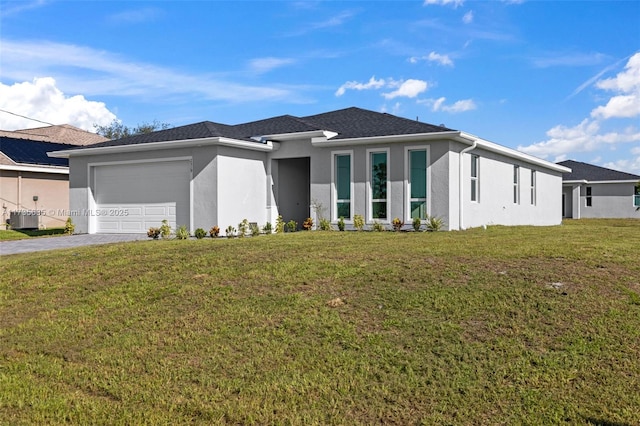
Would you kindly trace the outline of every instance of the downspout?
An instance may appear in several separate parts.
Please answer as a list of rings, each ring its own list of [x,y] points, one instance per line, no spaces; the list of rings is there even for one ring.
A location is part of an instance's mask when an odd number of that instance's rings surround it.
[[[459,215],[459,231],[464,229],[463,222],[464,224],[463,217],[463,200],[464,202],[463,193],[463,156],[464,154],[473,150],[476,148],[478,143],[475,139],[472,145],[462,150],[459,154]]]

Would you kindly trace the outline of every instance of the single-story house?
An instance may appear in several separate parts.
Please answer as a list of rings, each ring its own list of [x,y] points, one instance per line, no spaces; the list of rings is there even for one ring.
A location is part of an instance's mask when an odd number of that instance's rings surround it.
[[[640,218],[640,189],[638,185],[640,181],[640,176],[572,160],[568,160],[557,163],[572,170],[563,174],[562,193],[562,216],[566,218]]]
[[[31,214],[35,211],[39,212],[37,224],[40,228],[63,227],[69,210],[68,160],[64,158],[53,158],[48,156],[46,152],[68,149],[109,140],[101,136],[66,124],[38,128],[9,131],[0,130],[0,194],[2,210],[2,225],[6,223],[12,211]]]
[[[305,117],[285,115],[236,125],[227,125],[208,121],[111,141],[87,147],[49,153],[53,158],[68,158],[70,167],[70,206],[78,233],[141,233],[167,219],[173,227],[185,224],[192,232],[198,228],[237,226],[243,219],[259,224],[274,223],[280,214],[285,221],[295,220],[300,226],[306,217],[330,219],[335,224],[342,216],[348,227],[353,224],[354,215],[362,215],[369,225],[376,221],[389,227],[396,216],[409,226],[414,218],[437,217],[443,219],[446,229],[455,230],[486,225],[557,225],[561,223],[561,204],[562,174],[571,171],[566,167],[534,157],[457,130],[354,107]]]

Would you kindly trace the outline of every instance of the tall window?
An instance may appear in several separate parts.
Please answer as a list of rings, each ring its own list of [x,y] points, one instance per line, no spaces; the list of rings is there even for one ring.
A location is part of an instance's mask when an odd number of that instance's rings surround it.
[[[520,170],[519,166],[515,165],[514,164],[513,171],[513,201],[515,204],[519,204],[520,200],[519,181],[519,174]]]
[[[585,199],[587,208],[592,206],[592,187],[586,187],[586,197]]]
[[[531,205],[536,205],[536,171],[531,169],[530,195]]]
[[[352,176],[351,153],[347,154],[335,154],[334,159],[334,171],[335,201],[335,219],[342,217],[346,219],[351,219],[352,183]]]
[[[371,219],[388,219],[388,200],[387,196],[388,184],[388,151],[370,152],[369,163],[370,202]]]
[[[471,155],[471,186],[470,191],[471,197],[471,201],[478,202],[479,200],[479,156],[475,155]]]
[[[636,207],[640,208],[640,183],[639,183],[635,185],[634,190],[634,207]]]
[[[427,215],[427,149],[408,149],[409,175],[408,185],[410,214],[412,219],[416,218],[425,219]]]

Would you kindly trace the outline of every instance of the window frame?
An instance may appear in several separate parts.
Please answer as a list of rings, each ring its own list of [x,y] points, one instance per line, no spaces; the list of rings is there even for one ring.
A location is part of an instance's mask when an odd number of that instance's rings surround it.
[[[520,166],[518,165],[514,165],[513,168],[513,203],[519,205],[520,203]]]
[[[476,154],[470,154],[470,181],[471,185],[470,190],[470,201],[476,203],[480,203],[480,181],[479,177],[480,173],[480,156]],[[475,166],[475,176],[474,173],[474,164]]]
[[[367,174],[367,180],[366,184],[367,192],[367,222],[379,221],[382,223],[390,223],[390,201],[391,181],[389,177],[390,175],[390,148],[386,147],[382,148],[372,148],[366,150],[367,160],[366,166]],[[386,199],[373,199],[373,168],[372,170],[373,162],[372,158],[374,154],[379,154],[383,152],[386,156]],[[373,218],[373,212],[374,211],[373,204],[374,202],[384,202],[386,205],[386,218]]]
[[[633,207],[636,208],[640,208],[640,182],[634,185],[633,198]]]
[[[349,189],[350,193],[349,203],[350,209],[350,216],[343,219],[347,222],[352,222],[354,213],[354,159],[353,150],[331,151],[331,214],[332,222],[337,222],[340,217],[338,214],[338,204],[337,171],[337,157],[349,155],[350,177],[350,185]]]
[[[405,146],[404,151],[404,181],[405,203],[405,209],[404,218],[405,222],[409,222],[413,220],[411,212],[411,206],[412,200],[419,200],[422,198],[411,198],[411,168],[410,153],[413,151],[425,151],[426,155],[425,164],[425,196],[424,200],[425,206],[425,216],[430,216],[431,212],[430,203],[431,194],[430,189],[431,176],[430,175],[431,170],[430,165],[430,145],[418,145],[416,146]],[[425,218],[420,218],[424,223]]]
[[[592,198],[593,198],[592,191],[592,186],[586,186],[585,189],[585,207],[593,207]]]
[[[530,201],[533,206],[537,205],[537,177],[536,170],[531,170],[530,173]]]

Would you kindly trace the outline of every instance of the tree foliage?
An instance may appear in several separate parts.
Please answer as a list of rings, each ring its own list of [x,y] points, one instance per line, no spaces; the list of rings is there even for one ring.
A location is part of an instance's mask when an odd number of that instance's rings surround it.
[[[136,135],[150,133],[159,130],[164,130],[169,128],[172,126],[167,123],[162,123],[156,120],[150,123],[145,123],[139,124],[135,127],[129,127],[123,124],[120,120],[115,119],[108,125],[103,126],[94,124],[94,126],[96,133],[112,140],[119,139]]]

